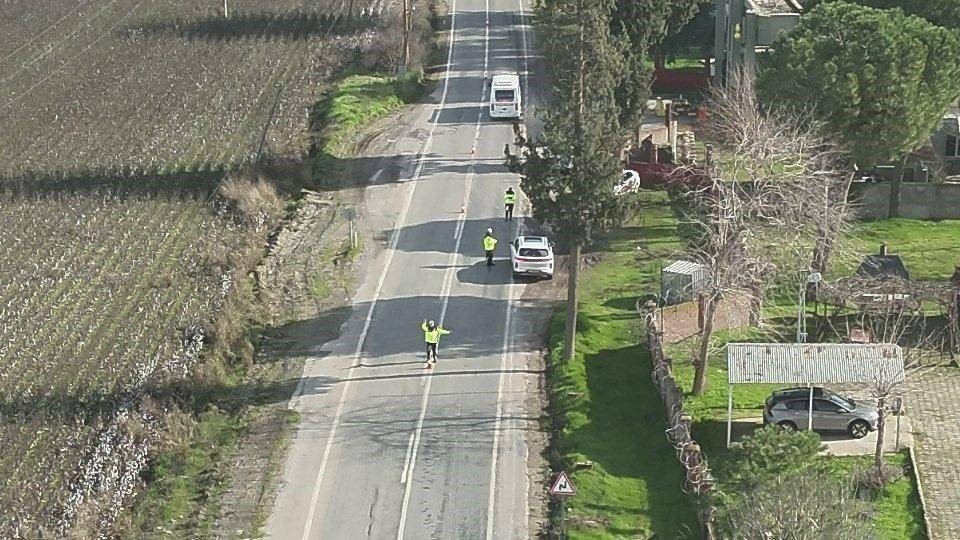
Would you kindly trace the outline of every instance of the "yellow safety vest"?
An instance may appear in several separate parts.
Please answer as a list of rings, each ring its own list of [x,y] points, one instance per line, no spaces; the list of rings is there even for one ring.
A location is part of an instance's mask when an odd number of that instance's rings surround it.
[[[494,237],[490,236],[485,236],[483,240],[484,251],[494,251],[497,241]]]
[[[516,194],[511,192],[505,192],[504,197],[504,204],[515,204]]]
[[[441,335],[445,335],[451,332],[439,326],[436,327],[431,331],[426,323],[422,323],[422,328],[425,334],[424,339],[426,343],[430,343],[434,344],[438,343]]]

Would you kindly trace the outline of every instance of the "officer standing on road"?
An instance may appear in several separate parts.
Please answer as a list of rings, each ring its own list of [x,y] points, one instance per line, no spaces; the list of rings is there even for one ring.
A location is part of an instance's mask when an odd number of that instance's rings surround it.
[[[424,339],[426,346],[427,355],[426,362],[426,367],[432,369],[433,366],[430,361],[432,356],[434,365],[437,359],[437,348],[441,335],[451,334],[451,332],[438,325],[433,320],[427,321],[425,318],[421,327],[424,332]]]
[[[492,228],[488,228],[483,239],[483,246],[486,256],[486,267],[494,266],[493,257],[494,252],[497,242],[496,238],[493,237],[493,232]]]
[[[513,211],[516,200],[516,195],[512,187],[508,187],[504,195],[505,217],[505,221],[511,221],[513,216]]]

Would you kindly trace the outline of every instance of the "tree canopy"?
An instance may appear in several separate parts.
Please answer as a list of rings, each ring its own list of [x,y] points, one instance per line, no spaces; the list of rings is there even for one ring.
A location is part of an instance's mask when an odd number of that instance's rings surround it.
[[[759,95],[766,105],[812,111],[844,143],[858,165],[864,168],[887,162],[919,147],[933,132],[951,101],[957,97],[960,78],[960,37],[954,32],[897,10],[883,10],[840,2],[823,3],[804,16],[797,28],[774,45],[770,54],[762,58],[757,82]]]
[[[853,3],[875,8],[886,9],[898,8],[903,10],[906,14],[919,16],[936,25],[960,30],[960,0],[853,0]],[[817,4],[824,3],[821,1],[816,2],[804,3],[805,7],[812,8]]]
[[[614,183],[620,176],[621,168],[617,153],[621,139],[620,108],[614,95],[627,70],[623,47],[612,38],[610,20],[613,0],[556,0],[539,6],[538,13],[541,47],[552,77],[551,99],[540,111],[544,130],[533,140],[517,139],[518,154],[512,154],[506,149],[506,160],[510,171],[521,174],[521,186],[531,201],[535,218],[550,225],[559,238],[570,247],[564,358],[569,361],[573,356],[577,314],[577,272],[581,245],[589,241],[593,232],[617,222],[623,217],[623,204],[613,194]]]
[[[619,119],[622,126],[629,128],[639,124],[649,92],[649,88],[652,72],[644,62],[652,49],[657,48],[664,39],[680,30],[697,12],[704,0],[615,0],[610,18],[610,24],[612,35],[622,49],[625,64],[622,78],[615,88],[614,97],[620,110]]]
[[[549,103],[541,109],[544,123],[542,133],[533,141],[520,140],[523,158],[508,155],[508,163],[513,171],[521,174],[524,192],[530,197],[536,219],[550,224],[562,239],[578,244],[588,241],[593,230],[604,228],[620,216],[620,204],[613,195],[613,187],[621,169],[617,156],[620,129],[618,108],[613,95],[625,71],[622,50],[612,38],[608,24],[612,0],[562,0],[543,8],[541,18],[549,31],[540,33],[543,51],[553,79],[553,95]]]

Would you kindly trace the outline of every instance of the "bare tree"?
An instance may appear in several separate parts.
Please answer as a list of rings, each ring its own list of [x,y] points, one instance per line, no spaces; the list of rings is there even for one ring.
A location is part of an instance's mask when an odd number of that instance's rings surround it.
[[[686,257],[703,265],[706,270],[705,282],[700,285],[703,302],[703,328],[699,338],[693,391],[697,394],[704,392],[711,339],[716,315],[725,294],[751,294],[759,300],[779,287],[796,292],[815,267],[824,267],[837,237],[842,235],[850,218],[848,208],[836,202],[846,197],[841,155],[836,147],[819,135],[819,126],[801,116],[780,111],[761,111],[750,78],[740,76],[725,88],[717,89],[710,99],[711,120],[708,126],[709,137],[716,144],[715,153],[708,150],[707,169],[697,187],[681,196],[686,224],[692,228],[696,238],[686,248]],[[692,177],[690,170],[681,170],[683,177]]]
[[[932,365],[929,358],[950,345],[945,333],[948,329],[929,324],[932,306],[939,305],[940,315],[949,309],[950,289],[943,284],[914,282],[908,280],[855,277],[841,279],[825,287],[827,298],[837,311],[854,310],[852,314],[829,319],[832,333],[841,338],[857,337],[859,341],[895,344],[902,347],[904,358],[903,372],[878,369],[869,384],[869,396],[874,400],[878,410],[877,437],[874,453],[874,464],[870,482],[875,487],[882,487],[891,479],[883,460],[883,450],[885,442],[887,413],[893,401],[922,381],[922,376]]]

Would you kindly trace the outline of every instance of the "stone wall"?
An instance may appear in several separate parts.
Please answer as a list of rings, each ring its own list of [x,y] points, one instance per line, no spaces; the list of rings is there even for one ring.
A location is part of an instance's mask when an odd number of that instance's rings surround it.
[[[702,328],[701,306],[698,299],[657,309],[655,313],[665,343],[676,343],[698,334]],[[750,325],[750,312],[751,306],[750,295],[746,294],[731,293],[721,299],[714,317],[714,330],[722,330],[740,328]]]
[[[960,219],[960,183],[925,183],[903,182],[901,186],[901,193],[899,211],[896,217],[933,220],[946,219]],[[851,201],[857,206],[859,219],[886,219],[890,217],[889,210],[890,192],[893,184],[887,182],[875,183],[858,183],[851,185]]]

